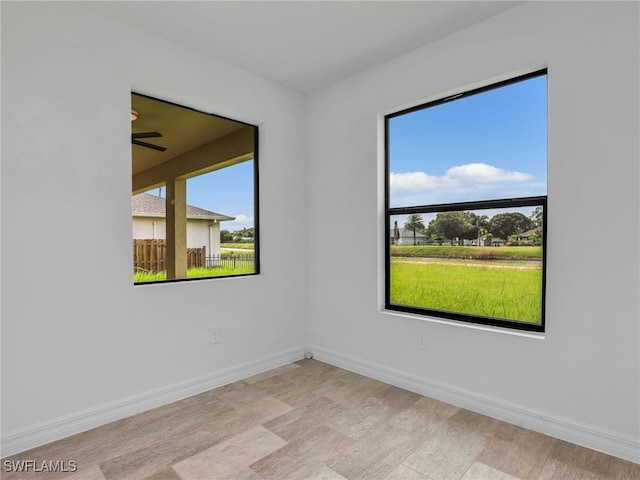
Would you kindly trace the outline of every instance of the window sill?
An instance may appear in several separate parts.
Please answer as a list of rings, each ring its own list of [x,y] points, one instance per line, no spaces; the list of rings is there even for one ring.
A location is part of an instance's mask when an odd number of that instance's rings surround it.
[[[540,340],[545,340],[545,333],[532,332],[528,331],[505,328],[496,327],[459,321],[448,320],[436,317],[426,316],[407,313],[381,308],[380,313],[387,315],[415,320],[448,325],[458,327],[484,331],[515,336],[524,337]]]

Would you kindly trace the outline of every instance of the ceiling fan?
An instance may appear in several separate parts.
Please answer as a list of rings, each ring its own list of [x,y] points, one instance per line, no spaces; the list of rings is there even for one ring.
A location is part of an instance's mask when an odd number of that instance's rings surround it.
[[[163,137],[159,132],[142,132],[140,133],[132,133],[132,144],[156,150],[162,152],[163,152],[168,148],[149,143],[139,140],[141,138],[152,138]]]
[[[132,144],[156,150],[162,152],[164,152],[167,148],[138,140],[141,138],[157,138],[163,136],[158,132],[142,132],[140,133],[132,133]],[[138,117],[138,113],[135,109],[131,109],[131,122],[135,121]]]

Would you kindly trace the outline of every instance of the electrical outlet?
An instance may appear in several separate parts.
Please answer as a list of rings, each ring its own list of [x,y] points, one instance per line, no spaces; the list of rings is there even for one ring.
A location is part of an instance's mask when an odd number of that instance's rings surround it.
[[[219,343],[220,339],[220,336],[219,327],[210,327],[209,330],[209,342],[211,345]]]
[[[428,349],[427,348],[427,344],[426,335],[424,334],[419,334],[417,344],[417,348],[424,350]]]

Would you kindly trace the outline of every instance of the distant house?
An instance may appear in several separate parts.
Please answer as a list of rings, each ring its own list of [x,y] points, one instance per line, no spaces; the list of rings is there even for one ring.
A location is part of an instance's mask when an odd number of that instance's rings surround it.
[[[414,232],[403,228],[399,228],[399,238],[395,242],[394,235],[394,231],[392,228],[390,231],[390,243],[400,245],[414,245]],[[426,235],[416,232],[415,235],[415,244],[426,244],[428,239]]]
[[[498,237],[494,237],[490,239],[486,238],[483,239],[483,245],[481,246],[503,246],[506,244],[506,240],[503,239]]]
[[[132,196],[133,239],[166,239],[166,211],[165,198],[146,193],[142,193]],[[207,256],[220,254],[220,222],[234,220],[235,218],[193,206],[187,204],[187,248],[199,248],[206,246]]]
[[[541,237],[543,229],[541,225],[534,228],[526,231],[520,234],[521,239],[527,243],[532,245],[539,241]]]

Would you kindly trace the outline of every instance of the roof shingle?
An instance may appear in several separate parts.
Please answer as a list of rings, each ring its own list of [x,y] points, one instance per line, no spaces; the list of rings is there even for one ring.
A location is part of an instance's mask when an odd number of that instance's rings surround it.
[[[132,215],[140,217],[166,217],[166,211],[165,198],[146,193],[143,193],[132,196]],[[197,207],[187,205],[187,219],[203,219],[223,221],[235,220],[235,218]]]

